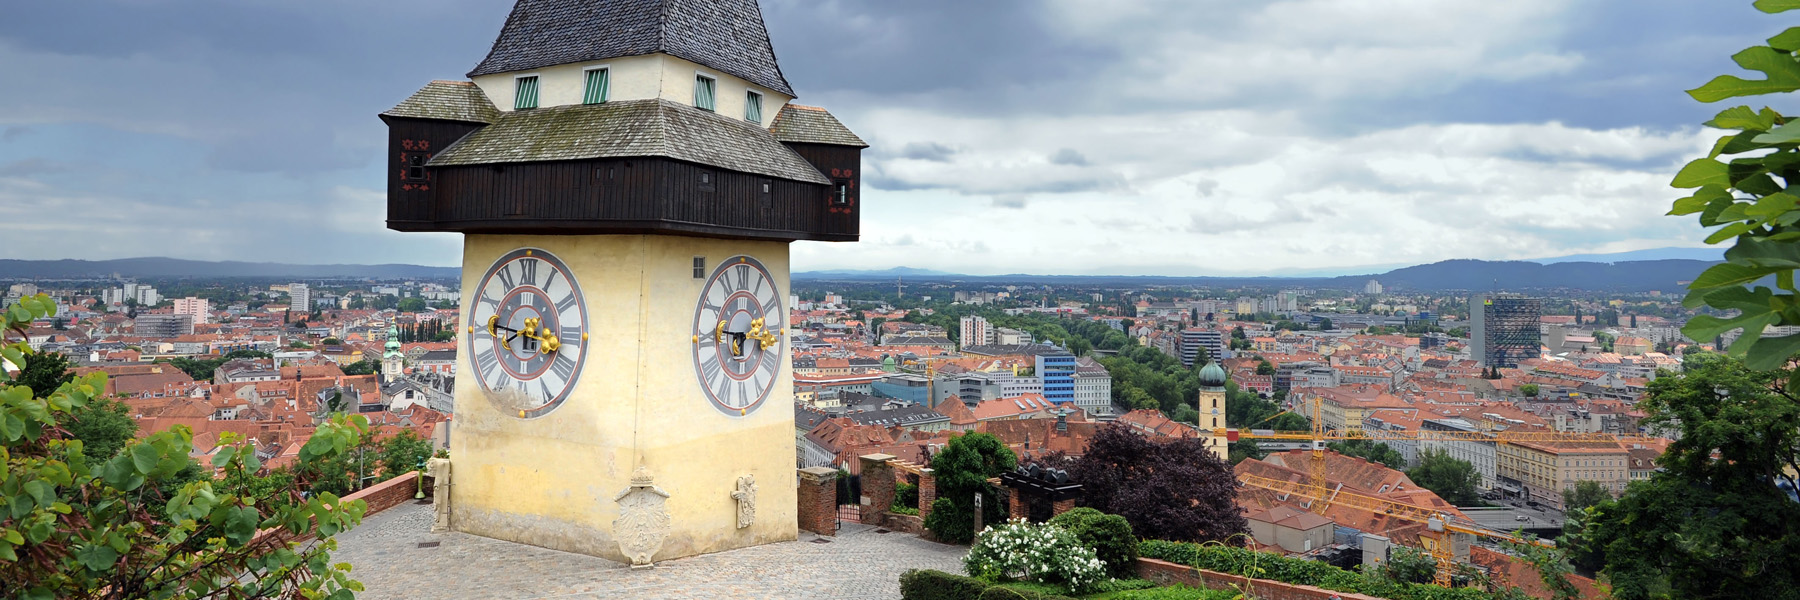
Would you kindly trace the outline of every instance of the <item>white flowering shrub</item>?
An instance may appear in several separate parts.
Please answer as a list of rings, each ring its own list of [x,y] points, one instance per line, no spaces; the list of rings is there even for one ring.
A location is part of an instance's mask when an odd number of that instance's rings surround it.
[[[1091,548],[1083,546],[1074,534],[1059,526],[1048,524],[1031,524],[1021,520],[1014,520],[990,528],[978,536],[965,560],[965,569],[972,576],[1014,581],[1063,582],[1076,592],[1085,591],[1106,578],[1105,563],[1099,559]]]

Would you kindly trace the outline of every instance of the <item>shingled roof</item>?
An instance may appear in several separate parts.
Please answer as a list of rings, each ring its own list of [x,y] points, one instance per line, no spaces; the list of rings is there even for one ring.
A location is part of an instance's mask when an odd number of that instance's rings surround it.
[[[493,124],[466,136],[431,159],[432,167],[624,157],[666,157],[736,171],[826,185],[830,183],[818,170],[770,134],[750,123],[660,99],[563,106],[503,113]]]
[[[489,124],[498,118],[499,112],[480,89],[473,82],[436,80],[429,83],[397,106],[380,114],[381,116],[447,120]]]
[[[770,128],[771,133],[781,142],[826,144],[852,146],[866,149],[868,145],[823,108],[799,105],[789,103],[783,107],[774,120]]]
[[[789,96],[795,95],[779,68],[756,0],[518,0],[487,57],[470,73],[469,77],[660,52],[701,64]]]

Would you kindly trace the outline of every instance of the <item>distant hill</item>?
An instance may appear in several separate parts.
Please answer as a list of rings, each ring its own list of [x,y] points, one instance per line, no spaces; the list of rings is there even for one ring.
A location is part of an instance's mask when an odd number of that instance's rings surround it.
[[[1677,259],[1607,263],[1595,262],[1558,262],[1551,264],[1522,261],[1488,261],[1464,259],[1400,268],[1383,273],[1332,277],[1186,277],[1107,275],[1103,276],[1014,274],[989,276],[953,274],[905,268],[876,271],[847,271],[803,272],[792,275],[796,281],[892,282],[898,272],[915,281],[961,281],[971,283],[994,283],[1129,286],[1160,286],[1183,285],[1223,287],[1254,286],[1266,287],[1281,286],[1360,290],[1372,278],[1391,290],[1448,291],[1576,289],[1598,291],[1677,291],[1715,261]]]
[[[1453,290],[1517,290],[1562,288],[1602,291],[1677,291],[1715,261],[1672,259],[1664,260],[1616,262],[1611,264],[1594,262],[1561,262],[1550,264],[1520,261],[1453,260],[1404,268],[1377,275],[1337,277],[1335,287],[1358,287],[1370,279],[1376,279],[1389,289],[1410,289],[1428,291]]]
[[[1550,264],[1568,262],[1585,262],[1608,263],[1681,259],[1714,262],[1722,260],[1725,248],[1719,247],[1687,248],[1681,247],[1667,247],[1615,253],[1571,255],[1551,258],[1528,259],[1532,262]]]
[[[370,265],[307,265],[229,261],[221,262],[187,260],[158,257],[146,257],[97,261],[75,260],[26,260],[0,259],[0,279],[66,279],[107,278],[115,275],[131,278],[157,278],[161,279],[250,277],[259,278],[301,278],[452,279],[460,277],[461,268],[394,264]]]

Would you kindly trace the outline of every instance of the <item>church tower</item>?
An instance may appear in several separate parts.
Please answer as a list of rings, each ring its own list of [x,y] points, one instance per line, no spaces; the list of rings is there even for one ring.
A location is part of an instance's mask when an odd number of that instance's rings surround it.
[[[453,530],[646,565],[661,560],[797,538],[792,388],[788,343],[789,243],[796,240],[855,241],[859,237],[861,140],[824,109],[793,104],[795,92],[781,73],[756,0],[518,0],[487,56],[461,81],[433,81],[380,117],[389,125],[388,227],[400,231],[459,232],[465,234],[449,514]]]
[[[382,384],[390,383],[400,378],[404,372],[404,355],[401,344],[398,339],[399,333],[396,325],[391,322],[386,335],[385,351],[382,358]]]
[[[1227,375],[1217,362],[1211,362],[1202,368],[1199,374],[1199,388],[1197,406],[1199,412],[1198,427],[1206,447],[1222,461],[1228,461],[1228,440],[1225,433],[1226,423],[1225,408]]]

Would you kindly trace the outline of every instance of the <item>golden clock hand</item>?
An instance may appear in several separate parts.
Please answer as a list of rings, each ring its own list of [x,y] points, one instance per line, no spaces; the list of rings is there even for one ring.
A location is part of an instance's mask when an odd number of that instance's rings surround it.
[[[725,331],[727,324],[726,320],[720,320],[715,328],[714,337],[715,345],[723,342]]]
[[[554,353],[558,351],[560,347],[560,339],[555,335],[546,327],[541,330],[540,334],[541,348],[543,352],[550,353]]]

